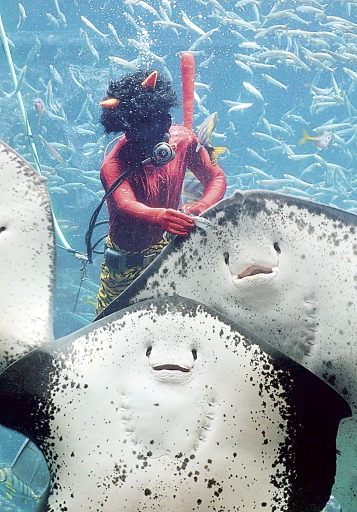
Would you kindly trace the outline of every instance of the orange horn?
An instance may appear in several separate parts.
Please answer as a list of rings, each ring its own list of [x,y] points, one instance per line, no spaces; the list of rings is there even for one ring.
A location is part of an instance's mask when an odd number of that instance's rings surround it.
[[[115,108],[119,105],[120,101],[119,99],[115,98],[107,98],[98,104],[104,108]]]
[[[149,74],[147,78],[145,78],[141,84],[142,87],[149,87],[155,89],[158,73],[159,72],[155,70]]]

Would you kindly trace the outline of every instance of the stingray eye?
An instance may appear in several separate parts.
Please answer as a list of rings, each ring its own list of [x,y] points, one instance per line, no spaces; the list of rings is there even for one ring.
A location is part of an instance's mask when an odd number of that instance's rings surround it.
[[[192,349],[192,351],[193,359],[196,360],[197,358],[197,351],[196,349]]]
[[[279,255],[281,253],[281,249],[278,243],[276,241],[274,244],[274,248]]]
[[[226,252],[223,254],[225,263],[228,264],[229,262],[229,254],[230,253]]]
[[[0,226],[0,233],[6,230],[6,227],[4,226]]]
[[[149,357],[151,353],[152,349],[152,346],[149,346],[146,351],[146,356]]]

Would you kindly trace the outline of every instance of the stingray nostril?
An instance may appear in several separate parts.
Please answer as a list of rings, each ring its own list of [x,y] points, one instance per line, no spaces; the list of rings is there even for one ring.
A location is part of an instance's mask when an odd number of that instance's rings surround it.
[[[275,242],[274,244],[274,248],[279,255],[281,253],[281,249],[278,243],[279,242]]]
[[[152,346],[149,346],[146,351],[146,356],[149,357],[151,353],[152,349]]]
[[[196,360],[197,358],[197,351],[196,349],[192,349],[192,351],[193,359]]]
[[[223,253],[225,263],[228,264],[229,262],[229,254],[228,252],[224,252],[224,255]]]
[[[6,230],[6,227],[4,226],[0,226],[0,233]]]

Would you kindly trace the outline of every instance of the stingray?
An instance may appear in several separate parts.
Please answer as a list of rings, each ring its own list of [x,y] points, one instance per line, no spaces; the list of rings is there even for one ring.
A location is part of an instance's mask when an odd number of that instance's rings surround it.
[[[35,347],[53,338],[52,323],[52,300],[54,288],[54,269],[55,249],[52,213],[45,179],[41,176],[11,148],[1,141],[0,146],[0,274],[2,284],[0,288],[0,308],[1,312],[0,333],[0,371],[23,354]]]
[[[38,505],[37,511],[58,512],[138,510],[270,510],[295,512],[320,511],[328,500],[336,469],[336,435],[340,420],[351,414],[347,403],[334,389],[300,365],[214,309],[188,298],[170,297],[146,301],[105,318],[65,338],[53,341],[52,332],[52,302],[54,275],[54,238],[50,204],[43,179],[6,145],[1,144],[0,163],[5,178],[3,182],[0,259],[4,270],[0,306],[5,313],[0,329],[0,362],[4,367],[17,358],[0,376],[0,424],[24,434],[42,450],[51,474],[51,484],[46,505]]]
[[[178,296],[143,302],[82,329],[73,335],[48,343],[32,351],[10,366],[0,377],[0,422],[26,435],[40,447],[49,466],[53,483],[46,511],[91,512],[102,510],[106,512],[155,510],[176,511],[203,510],[238,511],[321,512],[329,498],[335,475],[335,441],[339,420],[350,413],[347,403],[335,390],[307,370],[211,308]]]
[[[336,494],[344,509],[351,512],[357,509],[356,481],[357,439],[356,417],[357,411],[357,359],[355,346],[357,326],[357,216],[335,208],[298,198],[265,191],[249,191],[232,195],[207,211],[204,216],[212,225],[204,229],[196,228],[188,238],[176,238],[133,284],[103,312],[101,316],[144,299],[177,294],[203,302],[215,308],[270,343],[332,385],[348,400],[354,411],[354,418],[344,422],[339,440],[339,446],[342,451]]]

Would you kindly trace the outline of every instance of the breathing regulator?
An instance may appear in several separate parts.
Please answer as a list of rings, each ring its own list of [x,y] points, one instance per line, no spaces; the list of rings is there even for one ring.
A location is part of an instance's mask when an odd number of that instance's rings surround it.
[[[154,147],[152,151],[152,155],[143,161],[142,164],[145,165],[150,163],[155,166],[161,166],[167,164],[175,158],[175,153],[173,149],[168,142],[164,141],[157,143]]]

